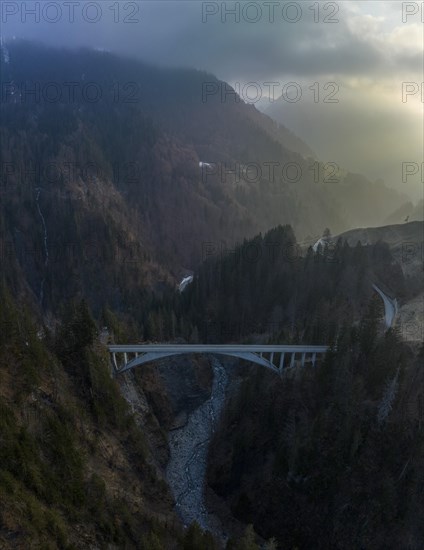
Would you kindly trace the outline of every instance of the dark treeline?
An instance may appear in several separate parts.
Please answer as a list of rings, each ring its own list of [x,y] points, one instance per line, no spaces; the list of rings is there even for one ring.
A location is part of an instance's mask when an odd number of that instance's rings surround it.
[[[45,272],[43,305],[61,315],[61,310],[71,298],[80,299],[85,296],[98,322],[113,329],[115,340],[120,343],[131,340],[167,341],[182,337],[185,341],[212,343],[246,341],[250,337],[290,343],[328,343],[336,338],[340,321],[355,323],[373,295],[372,283],[376,283],[399,298],[405,294],[405,283],[400,266],[394,261],[387,245],[381,242],[371,246],[349,246],[340,240],[334,245],[319,248],[318,252],[301,250],[290,226],[282,226],[243,242],[230,251],[213,249],[210,257],[200,265],[192,283],[181,293],[175,290],[166,274],[153,262],[139,244],[128,242],[123,231],[109,218],[92,219],[89,228],[82,219],[77,232],[75,218],[68,212],[51,211],[41,194],[40,203],[44,213],[52,221],[56,217],[70,222],[49,236],[50,256]],[[41,277],[35,268],[44,264],[44,251],[36,246],[36,240],[42,241],[42,235],[32,231],[23,241],[15,234],[16,249],[11,252],[10,261],[2,264],[1,271],[15,293],[27,291],[21,276],[23,268],[27,273],[27,281],[33,289],[36,300],[40,297]],[[53,247],[57,241],[67,242],[75,233],[70,248]],[[7,224],[15,215],[11,210],[2,221]],[[149,283],[156,277],[163,280],[161,284]],[[89,240],[93,227],[96,235],[95,241]]]
[[[239,391],[231,399],[210,449],[208,478],[210,486],[224,499],[237,519],[245,523],[252,523],[257,533],[264,537],[276,537],[279,548],[305,550],[311,549],[375,550],[407,548],[421,550],[424,537],[424,512],[422,463],[424,459],[423,430],[423,378],[422,373],[423,347],[420,352],[403,343],[396,331],[381,332],[379,325],[380,314],[373,300],[358,326],[342,325],[336,347],[317,368],[287,373],[281,380],[259,369],[250,368]]]
[[[374,295],[382,316],[382,304],[371,285],[375,283],[401,296],[404,292],[404,278],[399,265],[394,262],[388,246],[382,242],[371,246],[349,246],[341,240],[332,245],[320,246],[315,253],[310,247],[306,252],[301,250],[290,226],[280,226],[264,234],[245,241],[230,251],[211,250],[211,257],[202,263],[193,281],[180,296],[175,294],[152,306],[145,332],[146,338],[169,339],[180,337],[190,341],[212,343],[247,341],[252,338],[283,343],[332,343],[337,338],[342,323],[357,324]]]

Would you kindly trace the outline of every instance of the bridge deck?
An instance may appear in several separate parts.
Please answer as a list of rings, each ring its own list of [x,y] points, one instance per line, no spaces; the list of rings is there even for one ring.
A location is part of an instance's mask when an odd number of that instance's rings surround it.
[[[125,352],[129,353],[144,352],[171,352],[180,353],[184,351],[191,353],[212,353],[217,351],[236,352],[252,352],[261,353],[273,352],[277,353],[292,352],[300,353],[304,352],[308,353],[312,352],[323,353],[327,351],[328,346],[320,345],[244,345],[196,344],[142,344],[138,345],[112,345],[108,346],[110,352],[120,353]]]

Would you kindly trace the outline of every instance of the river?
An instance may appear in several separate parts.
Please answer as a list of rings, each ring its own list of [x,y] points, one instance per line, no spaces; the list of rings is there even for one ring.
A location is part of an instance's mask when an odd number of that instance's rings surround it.
[[[169,436],[170,458],[167,468],[166,476],[175,500],[178,513],[186,526],[195,521],[203,528],[219,536],[217,532],[217,518],[208,512],[205,504],[204,491],[209,443],[224,406],[228,381],[228,375],[222,363],[218,358],[212,357],[211,361],[214,375],[211,393],[211,397],[189,415],[187,423],[183,426],[170,432]]]

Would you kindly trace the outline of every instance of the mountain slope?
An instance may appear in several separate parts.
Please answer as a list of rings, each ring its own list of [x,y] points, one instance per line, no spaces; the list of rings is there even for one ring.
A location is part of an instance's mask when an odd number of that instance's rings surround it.
[[[130,241],[137,262],[140,257],[151,258],[178,278],[181,268],[194,268],[202,257],[202,243],[223,241],[229,244],[282,223],[290,223],[300,237],[319,232],[327,225],[338,232],[359,224],[373,225],[404,202],[400,196],[357,175],[341,173],[330,175],[335,170],[287,149],[287,130],[278,127],[267,117],[230,94],[223,101],[220,93],[202,98],[205,84],[210,82],[221,88],[226,85],[209,74],[191,70],[159,69],[99,52],[52,50],[32,44],[14,43],[9,45],[9,62],[2,65],[3,80],[9,84],[2,106],[1,152],[6,164],[2,179],[2,208],[7,221],[2,237],[12,250],[18,248],[19,233],[39,226],[38,235],[29,235],[31,249],[43,240],[40,214],[36,202],[38,191],[47,230],[58,237],[58,246],[63,248],[65,233],[71,240],[77,232],[86,241],[91,231],[78,226],[90,208],[102,227],[101,232],[111,231],[124,248]],[[32,269],[31,289],[42,280],[42,257]],[[102,249],[100,255],[105,258],[100,268],[107,273],[107,253]],[[17,202],[24,206],[24,216],[15,216]],[[199,162],[212,163],[212,170],[200,170]],[[112,290],[107,283],[105,293],[111,300]],[[75,82],[75,89],[70,93],[69,82]],[[64,269],[72,269],[73,263],[68,261]]]
[[[118,547],[151,549],[155,540],[161,540],[166,547],[173,548],[183,533],[172,510],[172,498],[160,472],[152,458],[152,450],[147,443],[147,433],[140,431],[117,386],[110,376],[108,353],[97,340],[95,326],[84,303],[79,304],[58,327],[56,337],[38,323],[27,304],[15,301],[2,285],[0,292],[2,307],[0,311],[0,429],[2,441],[0,449],[0,548],[23,549],[35,546],[42,548],[103,548],[110,544]]]
[[[359,240],[362,245],[374,244],[380,241],[388,244],[394,257],[402,268],[404,272],[405,276],[409,278],[408,285],[413,284],[413,280],[417,283],[422,283],[423,259],[424,222],[420,221],[414,221],[407,223],[367,228],[358,228],[345,232],[338,236],[347,242],[351,246],[355,246]],[[410,290],[413,292],[413,286]]]

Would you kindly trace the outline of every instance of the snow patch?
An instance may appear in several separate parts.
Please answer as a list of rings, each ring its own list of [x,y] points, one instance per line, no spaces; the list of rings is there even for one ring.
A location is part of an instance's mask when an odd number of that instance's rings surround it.
[[[385,310],[385,323],[387,329],[392,327],[396,316],[398,312],[398,304],[396,298],[394,299],[389,298],[377,285],[373,284],[374,290],[379,294],[383,301]]]
[[[179,291],[182,292],[183,292],[188,285],[193,281],[193,275],[189,275],[189,276],[183,278],[178,287]]]
[[[312,248],[315,253],[317,252],[319,246],[321,246],[323,249],[327,243],[327,242],[324,238],[320,238],[313,246]]]

